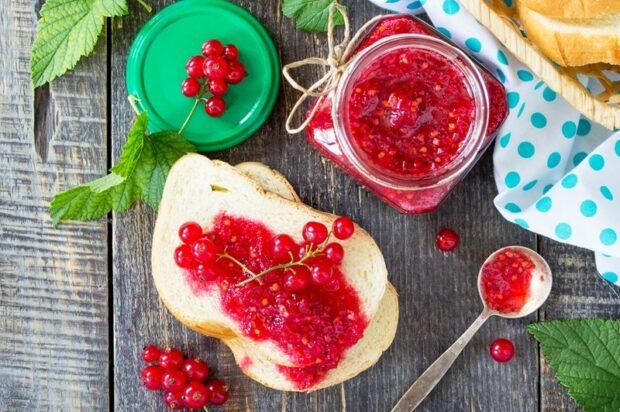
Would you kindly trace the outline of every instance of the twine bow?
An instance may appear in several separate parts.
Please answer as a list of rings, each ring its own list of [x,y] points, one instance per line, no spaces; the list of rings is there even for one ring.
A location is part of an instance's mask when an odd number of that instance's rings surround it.
[[[290,63],[283,67],[283,75],[291,86],[302,93],[289,114],[285,125],[288,133],[293,134],[304,130],[316,114],[322,100],[337,87],[342,75],[352,60],[345,61],[357,45],[361,37],[370,26],[385,16],[381,15],[377,16],[367,22],[350,39],[350,24],[346,8],[337,2],[332,2],[328,10],[328,46],[329,52],[327,58],[313,57]],[[317,65],[329,68],[323,76],[308,88],[301,85],[290,75],[290,70],[307,65]],[[318,97],[318,100],[307,117],[302,124],[294,128],[291,125],[293,118],[308,97]],[[334,18],[336,12],[340,13],[344,22],[344,36],[340,44],[335,44],[335,29]]]

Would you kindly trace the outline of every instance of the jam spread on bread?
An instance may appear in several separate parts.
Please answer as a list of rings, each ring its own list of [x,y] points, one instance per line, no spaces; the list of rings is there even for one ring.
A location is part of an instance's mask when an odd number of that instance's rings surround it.
[[[278,366],[278,370],[300,389],[307,389],[319,383],[330,369],[336,368],[347,350],[360,340],[369,322],[362,310],[360,299],[341,271],[342,247],[330,239],[332,232],[337,239],[344,239],[339,234],[352,236],[353,224],[345,217],[324,237],[326,227],[319,222],[309,222],[304,229],[305,244],[296,242],[286,235],[276,235],[262,223],[221,213],[211,222],[204,233],[196,229],[197,223],[185,223],[179,233],[182,240],[175,254],[176,263],[186,270],[196,294],[219,292],[222,310],[236,322],[244,335],[256,341],[270,341],[288,355],[295,367]],[[314,236],[315,242],[307,241]],[[290,282],[293,277],[298,282]]]

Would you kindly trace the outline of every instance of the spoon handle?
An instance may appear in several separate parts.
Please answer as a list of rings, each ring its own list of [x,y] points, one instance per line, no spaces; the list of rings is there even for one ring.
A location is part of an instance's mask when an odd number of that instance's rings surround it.
[[[457,340],[454,344],[450,347],[430,366],[426,370],[413,384],[402,397],[392,410],[391,412],[409,412],[414,410],[428,395],[442,378],[452,365],[463,349],[474,335],[490,316],[489,312],[485,310]]]

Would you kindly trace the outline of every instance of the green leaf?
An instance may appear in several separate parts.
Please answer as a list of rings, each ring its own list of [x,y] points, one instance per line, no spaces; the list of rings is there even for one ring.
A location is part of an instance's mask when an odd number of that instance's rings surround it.
[[[81,57],[89,54],[93,51],[103,27],[106,18],[128,14],[126,0],[47,0],[42,7],[34,41],[31,60],[31,69],[33,85],[38,87],[73,69]]]
[[[620,320],[589,319],[583,320],[548,321],[529,325],[527,329],[539,342],[547,362],[555,372],[556,376],[562,385],[566,386],[570,395],[586,412],[593,411],[600,412],[620,410]]]
[[[283,15],[296,20],[296,27],[298,30],[315,32],[326,32],[328,28],[329,6],[336,1],[332,0],[284,0],[282,4]],[[334,23],[336,26],[344,24],[343,17],[337,11],[334,15]]]
[[[93,220],[104,216],[113,210],[119,212],[127,210],[138,200],[142,200],[156,210],[160,202],[165,181],[171,167],[180,157],[189,152],[195,152],[196,148],[176,132],[161,132],[147,135],[147,114],[142,112],[136,119],[129,133],[118,163],[112,168],[110,174],[87,184],[81,185],[60,193],[54,197],[50,205],[50,215],[55,226],[62,220]]]

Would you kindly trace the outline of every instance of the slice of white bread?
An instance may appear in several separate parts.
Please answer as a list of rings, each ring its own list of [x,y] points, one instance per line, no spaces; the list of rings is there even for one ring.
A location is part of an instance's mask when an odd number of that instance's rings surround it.
[[[529,39],[541,49],[544,54],[555,62],[563,66],[580,66],[598,63],[606,63],[616,65],[620,65],[620,13],[606,15],[601,17],[577,19],[561,19],[548,17],[529,8],[521,0],[517,3],[520,20]]]
[[[397,292],[389,282],[385,294],[381,301],[378,311],[371,320],[362,338],[359,342],[347,351],[343,359],[337,368],[329,372],[312,390],[316,390],[338,384],[355,376],[376,363],[384,351],[390,346],[393,341],[397,330],[399,309]],[[274,363],[259,356],[253,356],[249,347],[243,342],[236,340],[228,342],[237,363],[248,376],[266,386],[279,390],[292,391],[296,390],[295,386],[282,375]],[[246,162],[235,166],[258,183],[265,189],[289,200],[300,201],[298,196],[288,181],[278,172],[261,163],[253,162]]]
[[[605,16],[611,14],[620,13],[620,0],[519,0],[519,2],[530,9],[543,15],[549,17],[557,18],[580,19]]]
[[[184,272],[175,265],[172,255],[179,242],[177,235],[179,226],[187,221],[212,222],[214,217],[223,212],[261,222],[277,233],[287,233],[300,242],[300,230],[308,220],[319,221],[329,226],[336,217],[265,191],[254,181],[237,169],[223,162],[212,161],[200,155],[191,154],[184,157],[176,163],[170,172],[165,187],[153,238],[152,268],[154,280],[161,298],[173,315],[190,328],[235,344],[251,345],[251,352],[274,363],[290,366],[299,366],[273,343],[269,341],[257,342],[243,336],[237,324],[221,312],[218,293],[195,294],[187,280]],[[345,255],[341,268],[348,282],[356,291],[360,299],[362,311],[368,319],[372,319],[386,290],[387,271],[380,251],[368,233],[357,227],[352,238],[343,243]]]

